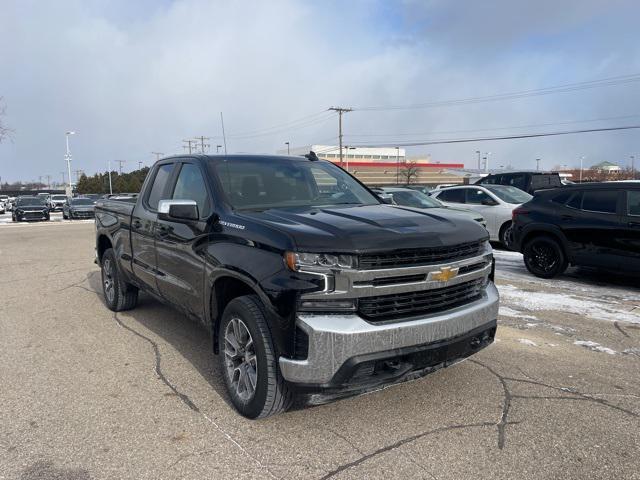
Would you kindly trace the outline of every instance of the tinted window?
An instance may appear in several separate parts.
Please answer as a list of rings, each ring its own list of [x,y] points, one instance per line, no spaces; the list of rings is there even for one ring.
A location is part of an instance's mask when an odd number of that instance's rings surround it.
[[[177,179],[172,198],[184,200],[194,200],[197,204],[200,217],[204,217],[208,216],[210,210],[209,206],[208,195],[204,179],[200,170],[196,165],[190,164],[183,164]]]
[[[504,183],[505,184],[513,186],[522,190],[525,190],[527,186],[527,179],[525,174],[519,174],[515,175],[511,175],[509,179],[509,181]]]
[[[89,199],[84,199],[78,198],[80,199],[73,199],[69,202],[73,205],[93,205],[95,202],[93,200]]]
[[[45,199],[41,197],[20,197],[17,201],[17,205],[20,206],[32,206],[30,205],[37,206],[44,205],[45,203]]]
[[[482,205],[484,201],[489,204],[495,203],[495,201],[485,192],[479,189],[467,189],[466,198],[466,203],[471,204]]]
[[[567,203],[566,202],[566,206],[570,208],[579,209],[581,208],[582,196],[582,192],[575,192],[569,199]]]
[[[627,211],[629,215],[640,216],[640,191],[637,190],[633,191],[627,191],[627,201],[628,207]]]
[[[465,203],[465,189],[452,189],[450,190],[445,190],[440,193],[437,197],[437,199],[445,202],[458,203]]]
[[[608,213],[612,214],[616,212],[618,193],[617,191],[609,191],[595,190],[593,191],[586,191],[583,193],[582,210],[604,213]]]
[[[166,164],[159,167],[156,174],[152,187],[147,200],[148,206],[157,211],[158,203],[162,198],[166,189],[167,183],[173,169],[174,164]]]
[[[443,206],[437,200],[417,191],[392,191],[394,192],[389,192],[392,196],[395,202],[399,205],[420,208],[434,208]]]
[[[532,176],[532,187],[538,189],[545,188],[556,187],[563,186],[559,175],[545,175],[537,174]]]
[[[551,199],[554,203],[563,204],[563,205],[567,203],[573,192],[567,191],[565,191],[555,196]]]

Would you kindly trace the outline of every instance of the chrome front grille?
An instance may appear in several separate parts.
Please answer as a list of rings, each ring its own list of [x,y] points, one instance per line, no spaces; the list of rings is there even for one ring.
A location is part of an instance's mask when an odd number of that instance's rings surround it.
[[[484,241],[479,241],[449,246],[435,247],[416,249],[406,249],[374,254],[364,254],[359,257],[359,268],[363,270],[396,268],[429,265],[456,261],[476,256],[480,254],[483,249]]]

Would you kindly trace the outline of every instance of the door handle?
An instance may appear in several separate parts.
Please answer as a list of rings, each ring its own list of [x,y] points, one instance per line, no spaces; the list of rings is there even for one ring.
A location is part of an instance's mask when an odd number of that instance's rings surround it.
[[[139,220],[133,220],[131,225],[133,229],[140,229],[142,226],[142,222]]]

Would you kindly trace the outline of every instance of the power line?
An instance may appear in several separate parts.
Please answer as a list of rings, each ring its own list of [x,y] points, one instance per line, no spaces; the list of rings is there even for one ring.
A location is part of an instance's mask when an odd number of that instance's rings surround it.
[[[493,101],[517,99],[559,93],[571,92],[580,90],[627,84],[640,81],[640,74],[631,74],[595,80],[571,83],[537,89],[518,91],[492,95],[421,103],[401,105],[387,105],[355,107],[354,111],[373,111],[394,110],[415,109],[464,105]]]
[[[619,120],[635,118],[640,117],[637,113],[636,115],[629,115],[582,120],[533,124],[516,126],[500,127],[477,129],[456,130],[431,132],[413,133],[377,134],[346,134],[345,137],[353,138],[354,137],[362,137],[366,138],[371,137],[403,137],[424,135],[468,133],[478,132],[530,128],[565,125],[581,123],[588,123],[604,121]]]
[[[284,132],[288,132],[298,130],[321,124],[334,117],[335,113],[323,112],[325,115],[321,117],[291,125],[286,127],[275,129],[266,130],[261,133],[240,135],[240,134],[227,135],[228,138],[241,139],[246,139],[273,135]]]
[[[488,141],[507,140],[531,138],[587,133],[610,131],[615,131],[635,129],[640,129],[640,125],[626,126],[603,128],[553,132],[525,134],[504,136],[471,138],[420,141],[414,142],[395,142],[391,141],[380,144],[351,144],[357,147],[370,147],[372,148],[390,146],[389,145],[405,147],[444,144],[466,143]]]
[[[261,134],[267,131],[281,128],[286,127],[300,123],[305,123],[320,116],[324,116],[328,111],[324,110],[323,111],[308,115],[286,122],[279,124],[274,125],[270,127],[266,127],[254,130],[245,131],[245,132],[234,133],[227,135],[227,137],[252,136],[255,134]]]

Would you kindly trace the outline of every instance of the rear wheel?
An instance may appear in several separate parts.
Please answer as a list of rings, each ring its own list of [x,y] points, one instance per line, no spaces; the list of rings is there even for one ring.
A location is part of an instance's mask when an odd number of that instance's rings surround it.
[[[532,239],[526,243],[523,252],[523,256],[526,268],[531,273],[541,278],[549,279],[557,276],[563,273],[566,269],[568,265],[563,249],[556,240],[547,236],[540,236]]]
[[[262,418],[285,411],[291,404],[292,395],[286,382],[281,376],[271,335],[262,303],[256,295],[248,295],[235,298],[225,307],[220,326],[220,333],[218,337],[221,364],[225,381],[232,403],[239,413],[251,419]]]
[[[136,306],[138,297],[138,288],[121,280],[117,267],[113,249],[109,248],[104,252],[101,262],[101,276],[105,301],[109,309],[116,312],[132,309]]]
[[[511,246],[513,241],[513,225],[511,221],[509,221],[502,225],[499,234],[499,239],[502,245],[507,249],[511,250]]]

